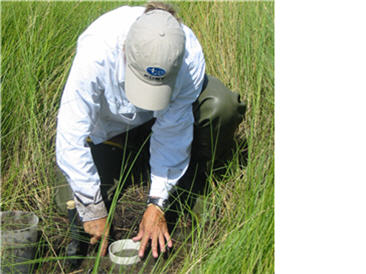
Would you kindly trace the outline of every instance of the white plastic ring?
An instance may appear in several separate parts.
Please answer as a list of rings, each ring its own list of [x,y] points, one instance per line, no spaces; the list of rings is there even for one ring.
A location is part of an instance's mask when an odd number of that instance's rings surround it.
[[[118,253],[125,250],[136,250],[136,254],[137,253],[140,247],[140,242],[134,242],[133,240],[129,239],[125,239],[123,240],[119,240],[112,243],[109,247],[109,254],[110,260],[114,263],[121,265],[130,265],[138,263],[140,259],[138,255],[133,256],[125,257],[118,256],[117,252]]]

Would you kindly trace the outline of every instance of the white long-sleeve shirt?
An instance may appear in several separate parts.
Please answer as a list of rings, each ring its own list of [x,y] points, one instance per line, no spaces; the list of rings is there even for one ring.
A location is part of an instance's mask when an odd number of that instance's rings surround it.
[[[144,7],[135,7],[123,6],[101,16],[88,27],[78,39],[77,50],[63,93],[57,121],[56,152],[57,163],[65,175],[74,193],[78,212],[83,221],[101,218],[107,215],[100,189],[100,179],[86,140],[89,136],[95,145],[142,124],[155,117],[156,121],[153,126],[150,147],[151,184],[150,195],[166,199],[177,182],[184,174],[189,164],[191,143],[193,138],[193,127],[194,119],[192,109],[192,103],[198,98],[202,85],[205,72],[205,61],[201,46],[193,32],[186,26],[182,24],[186,39],[184,60],[179,71],[169,106],[164,110],[152,112],[138,108],[129,102],[124,92],[125,67],[124,42],[131,24],[144,12]]]

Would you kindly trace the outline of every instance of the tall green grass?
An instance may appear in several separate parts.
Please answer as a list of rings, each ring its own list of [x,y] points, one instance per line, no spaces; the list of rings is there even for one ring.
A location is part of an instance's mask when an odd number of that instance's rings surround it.
[[[232,161],[228,164],[224,176],[219,178],[212,174],[209,179],[213,191],[202,200],[202,210],[199,216],[192,211],[194,223],[192,236],[185,244],[192,247],[186,250],[178,268],[173,259],[161,267],[158,271],[205,273],[270,273],[274,271],[274,74],[274,4],[270,2],[174,2],[184,23],[193,29],[203,46],[208,73],[217,77],[228,87],[240,93],[247,106],[246,120],[241,124],[237,134],[238,150]],[[63,272],[63,266],[57,258],[56,246],[67,245],[68,238],[64,236],[68,226],[56,220],[64,220],[54,211],[53,186],[55,162],[54,145],[56,118],[60,97],[74,56],[77,37],[92,21],[105,12],[124,4],[119,2],[1,2],[1,82],[2,86],[1,115],[1,210],[35,210],[41,221],[40,226],[42,234],[42,256],[39,272]],[[132,5],[144,3],[128,3]]]

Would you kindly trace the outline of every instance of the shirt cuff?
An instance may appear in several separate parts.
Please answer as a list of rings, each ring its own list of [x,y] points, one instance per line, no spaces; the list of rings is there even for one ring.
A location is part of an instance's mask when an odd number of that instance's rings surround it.
[[[151,197],[157,197],[165,199],[165,200],[168,199],[169,195],[169,190],[171,190],[167,188],[168,182],[169,181],[165,178],[153,175],[152,173],[151,175],[151,185],[149,193],[150,198]]]
[[[104,203],[103,200],[96,204],[92,204],[86,205],[82,204],[76,197],[74,197],[75,205],[79,215],[82,222],[90,221],[102,218],[108,216],[108,213]]]

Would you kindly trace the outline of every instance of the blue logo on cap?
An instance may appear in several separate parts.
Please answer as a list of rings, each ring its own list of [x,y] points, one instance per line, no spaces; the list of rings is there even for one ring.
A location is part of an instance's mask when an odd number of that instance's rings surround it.
[[[147,68],[146,69],[147,73],[148,73],[153,76],[158,77],[164,76],[166,73],[167,72],[163,69],[158,67],[149,67]]]

